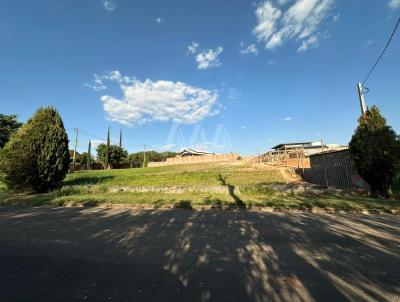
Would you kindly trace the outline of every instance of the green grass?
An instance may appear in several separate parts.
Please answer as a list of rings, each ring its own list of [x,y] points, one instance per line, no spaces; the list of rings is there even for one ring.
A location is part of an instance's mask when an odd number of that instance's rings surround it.
[[[241,166],[233,166],[213,164],[196,164],[192,165],[179,165],[173,166],[131,169],[100,171],[84,171],[66,175],[65,185],[80,185],[91,184],[100,185],[147,186],[169,186],[178,185],[182,186],[205,185],[221,185],[221,181],[220,176],[226,179],[226,182],[234,186],[239,186],[256,184],[261,183],[284,182],[282,175],[277,170],[273,171],[256,170],[247,165]]]
[[[248,164],[237,165],[215,164],[197,164],[189,165],[136,169],[101,171],[85,171],[68,174],[65,182],[66,188],[51,193],[34,195],[18,195],[7,192],[5,186],[0,182],[0,201],[4,204],[59,205],[84,205],[119,204],[164,206],[164,205],[189,208],[199,205],[218,207],[266,207],[303,209],[320,208],[330,208],[338,210],[357,210],[370,209],[386,211],[393,209],[400,209],[400,201],[390,200],[380,200],[358,196],[335,196],[331,194],[291,193],[279,193],[273,189],[272,184],[285,183],[286,179],[278,169],[258,169]],[[122,186],[213,186],[216,185],[236,186],[240,188],[240,193],[211,193],[189,192],[183,193],[137,192],[109,192],[109,187]]]

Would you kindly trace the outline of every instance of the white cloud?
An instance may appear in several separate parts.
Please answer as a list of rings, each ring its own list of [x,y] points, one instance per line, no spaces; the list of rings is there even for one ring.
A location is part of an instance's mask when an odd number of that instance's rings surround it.
[[[129,125],[136,123],[143,123],[155,121],[165,122],[170,121],[177,123],[189,124],[196,123],[210,116],[218,114],[219,110],[217,102],[218,94],[213,91],[191,86],[181,82],[163,81],[153,81],[149,79],[142,81],[121,75],[119,71],[114,71],[100,77],[95,75],[95,81],[100,78],[100,84],[106,86],[104,82],[112,82],[117,84],[122,93],[122,98],[106,95],[101,96],[103,107],[109,120]]]
[[[267,64],[274,65],[275,63],[275,61],[271,60],[267,62],[269,63]]]
[[[285,10],[280,6],[275,4],[271,1],[267,0],[259,4],[256,9],[255,13],[259,22],[253,31],[258,40],[264,42],[266,49],[273,49],[291,40],[299,41],[302,45],[300,46],[299,51],[303,51],[307,49],[312,45],[318,45],[318,40],[320,36],[320,27],[322,22],[329,13],[333,6],[335,0],[297,0]]]
[[[114,0],[103,0],[102,3],[104,8],[108,11],[114,11],[116,7],[116,4]]]
[[[196,42],[192,42],[192,44],[188,46],[188,54],[190,54],[195,55],[195,59],[197,63],[197,68],[200,70],[204,70],[221,66],[222,64],[219,59],[219,55],[223,52],[223,47],[218,47],[215,49],[211,49],[200,51],[199,52],[199,48],[200,44]]]
[[[215,50],[211,49],[205,50],[201,52],[196,55],[197,68],[200,70],[204,70],[221,66],[222,64],[219,59],[219,55],[223,52],[223,47],[217,47]]]
[[[164,19],[160,17],[159,16],[156,20],[156,23],[161,24],[165,22],[165,19]]]
[[[245,129],[247,127],[245,126],[241,126],[240,129]]]
[[[287,117],[285,117],[281,120],[284,121],[291,121],[293,118],[289,116]]]
[[[192,44],[188,46],[188,53],[191,54],[195,54],[197,52],[199,45],[200,44],[196,42],[192,42]]]
[[[255,45],[256,44],[251,44],[246,47],[245,47],[243,42],[241,42],[239,52],[241,54],[252,54],[257,55],[259,54],[258,50]]]
[[[95,74],[94,75],[94,79],[92,84],[86,83],[84,84],[85,86],[90,88],[97,92],[102,91],[107,89],[105,82],[110,81],[116,81],[122,83],[126,85],[131,83],[134,79],[132,79],[126,76],[122,76],[119,71],[112,71],[102,76]]]
[[[400,0],[390,0],[388,3],[388,5],[390,8],[394,10],[400,7]]]
[[[304,52],[310,48],[310,47],[314,47],[318,46],[318,38],[316,36],[312,36],[305,40],[302,41],[302,45],[298,48],[298,52]]]

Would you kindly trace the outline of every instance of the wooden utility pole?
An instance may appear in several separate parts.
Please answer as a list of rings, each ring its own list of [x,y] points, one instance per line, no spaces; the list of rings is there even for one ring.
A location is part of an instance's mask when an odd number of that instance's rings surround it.
[[[361,114],[362,116],[365,115],[368,109],[367,105],[366,104],[364,96],[363,87],[361,83],[358,83],[357,87],[358,89],[359,100],[360,104]]]
[[[324,159],[324,150],[323,141],[321,138],[320,143],[321,141],[321,147],[322,151],[321,156],[321,164],[323,161],[323,167],[325,179],[325,183],[327,188],[329,187],[328,177],[327,172],[326,161],[322,159]]]
[[[73,170],[75,170],[76,154],[77,145],[78,141],[78,134],[79,130],[78,128],[74,128],[75,134],[76,132],[75,142],[73,156]]]
[[[145,168],[146,154],[146,145],[144,145],[143,156],[143,168]]]

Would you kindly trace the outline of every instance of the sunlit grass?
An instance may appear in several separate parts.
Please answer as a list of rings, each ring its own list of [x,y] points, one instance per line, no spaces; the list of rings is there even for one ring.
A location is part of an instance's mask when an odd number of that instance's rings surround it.
[[[287,181],[278,169],[258,169],[246,164],[241,165],[207,164],[197,164],[193,165],[186,165],[137,169],[97,171],[85,171],[69,174],[66,179],[64,188],[51,193],[34,195],[18,195],[7,192],[5,185],[0,182],[0,201],[5,204],[56,205],[81,205],[120,204],[154,206],[169,206],[189,208],[199,206],[222,208],[227,207],[243,208],[266,207],[297,209],[327,208],[337,210],[357,210],[370,209],[386,211],[393,209],[400,209],[400,201],[375,199],[359,196],[337,196],[330,194],[279,192],[274,189],[273,184],[282,184]],[[165,187],[176,186],[183,187],[228,186],[240,189],[231,193],[228,189],[225,193],[209,193],[190,191],[182,193],[167,192],[111,192],[112,187],[144,186]]]

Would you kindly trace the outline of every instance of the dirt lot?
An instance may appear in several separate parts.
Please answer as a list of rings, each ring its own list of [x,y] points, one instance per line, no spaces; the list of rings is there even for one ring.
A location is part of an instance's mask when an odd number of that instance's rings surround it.
[[[92,208],[14,207],[0,207],[0,283],[1,301],[294,301],[400,301],[400,221],[398,216],[382,215],[273,214],[242,211],[210,211],[198,212],[183,210],[158,210],[140,211]]]

